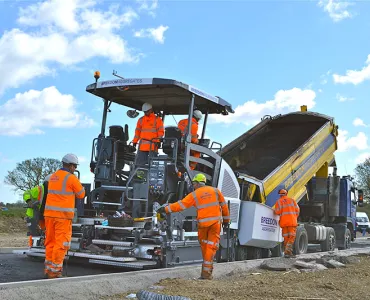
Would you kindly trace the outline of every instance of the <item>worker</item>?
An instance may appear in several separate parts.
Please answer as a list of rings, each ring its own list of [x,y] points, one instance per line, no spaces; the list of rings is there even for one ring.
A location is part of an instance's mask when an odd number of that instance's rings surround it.
[[[78,159],[76,155],[72,154],[66,154],[62,159],[63,167],[52,174],[49,180],[48,191],[45,207],[44,214],[46,230],[45,249],[45,266],[44,273],[49,278],[57,278],[62,277],[63,264],[64,258],[70,246],[72,231],[72,219],[74,218],[75,204],[75,197],[82,200],[85,196],[85,191],[79,180],[74,174],[78,164]]]
[[[279,193],[280,197],[277,201],[275,205],[275,214],[280,216],[279,224],[282,229],[282,233],[284,240],[284,251],[285,257],[290,258],[294,257],[293,252],[293,245],[295,241],[296,233],[297,226],[298,224],[297,220],[299,215],[300,209],[295,200],[287,196],[288,193],[286,189],[280,189],[278,193]]]
[[[191,143],[197,144],[199,143],[198,136],[199,138],[198,131],[198,123],[202,118],[202,114],[199,110],[195,110],[193,113],[192,121],[191,126]],[[178,122],[178,127],[181,131],[182,135],[184,137],[188,130],[188,119],[183,119]],[[198,158],[200,157],[200,153],[196,151],[190,150],[190,155],[195,157]],[[196,162],[190,162],[190,170],[194,170],[197,164]]]
[[[153,110],[152,105],[148,103],[144,103],[142,107],[142,111],[144,112],[144,116],[139,119],[135,131],[135,135],[132,142],[135,148],[140,139],[141,141],[139,149],[137,153],[136,162],[137,165],[143,165],[148,164],[148,156],[151,149],[154,153],[155,156],[158,151],[158,145],[160,141],[154,138],[163,138],[164,134],[164,125],[162,119],[154,114]]]
[[[221,192],[217,189],[206,185],[206,178],[204,174],[198,173],[192,180],[194,191],[186,196],[185,198],[175,203],[160,207],[157,212],[161,214],[166,214],[174,212],[178,212],[191,207],[195,206],[197,210],[198,232],[198,238],[202,252],[203,260],[201,275],[200,279],[212,279],[213,265],[213,261],[219,246],[221,226],[221,221],[223,218],[223,226],[226,229],[230,221],[229,209]],[[222,219],[221,216],[221,210],[222,212]]]
[[[48,188],[48,182],[51,176],[51,173],[45,177],[44,182],[40,185],[27,190],[23,194],[23,200],[27,203],[26,217],[26,221],[28,225],[29,231],[28,233],[29,237],[29,242],[28,244],[31,248],[33,243],[32,236],[41,235],[40,231],[45,231],[45,224],[43,216],[43,211],[45,202]]]

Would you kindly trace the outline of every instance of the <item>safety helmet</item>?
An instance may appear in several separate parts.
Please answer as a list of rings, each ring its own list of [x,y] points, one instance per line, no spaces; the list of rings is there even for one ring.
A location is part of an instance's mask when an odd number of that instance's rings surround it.
[[[77,165],[79,164],[78,161],[78,157],[74,154],[68,153],[70,154],[66,154],[62,159],[62,163],[63,162],[67,164],[73,164]]]
[[[195,182],[202,182],[206,183],[206,176],[204,174],[200,173],[196,174],[198,175],[195,175],[192,181]]]
[[[202,115],[201,111],[197,110],[196,109],[193,113],[194,118],[195,118],[199,120],[201,120],[202,119]]]
[[[279,195],[287,195],[287,193],[288,193],[286,189],[280,189],[278,192]]]
[[[142,111],[145,112],[151,109],[152,109],[152,105],[148,103],[144,103],[142,107]]]
[[[51,176],[53,175],[51,174],[50,174],[46,176],[44,180],[45,181],[49,181]]]

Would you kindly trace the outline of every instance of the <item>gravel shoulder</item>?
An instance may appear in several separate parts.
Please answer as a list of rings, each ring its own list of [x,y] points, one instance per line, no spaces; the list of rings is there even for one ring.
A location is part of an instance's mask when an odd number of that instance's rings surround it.
[[[282,271],[278,272],[261,270],[255,270],[250,273],[238,274],[228,274],[222,278],[211,281],[206,281],[191,279],[187,280],[183,279],[165,279],[156,284],[162,288],[150,290],[152,291],[167,295],[172,295],[185,296],[195,300],[216,300],[232,299],[236,300],[249,299],[293,299],[297,300],[310,299],[321,300],[338,299],[369,299],[370,273],[370,257],[360,257],[356,264],[348,264],[345,268],[331,269],[316,272]],[[129,292],[122,295],[102,299],[125,299]]]

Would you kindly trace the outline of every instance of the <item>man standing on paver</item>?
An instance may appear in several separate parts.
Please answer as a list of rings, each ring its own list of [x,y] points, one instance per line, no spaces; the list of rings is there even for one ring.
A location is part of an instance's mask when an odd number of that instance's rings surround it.
[[[296,233],[297,226],[298,224],[297,220],[299,215],[300,209],[295,200],[287,196],[288,193],[286,189],[280,189],[278,193],[279,193],[280,197],[277,201],[275,205],[275,214],[280,215],[280,219],[279,224],[282,229],[282,233],[284,240],[284,251],[285,257],[289,258],[294,257],[293,252],[293,245],[295,241]]]
[[[75,198],[82,199],[85,197],[85,191],[79,180],[74,174],[78,164],[78,159],[76,155],[72,154],[67,154],[62,158],[63,167],[50,176],[44,214],[46,230],[45,247],[45,265],[44,274],[49,278],[58,278],[62,277],[63,262],[70,245],[72,233],[72,219],[74,218],[75,204]]]

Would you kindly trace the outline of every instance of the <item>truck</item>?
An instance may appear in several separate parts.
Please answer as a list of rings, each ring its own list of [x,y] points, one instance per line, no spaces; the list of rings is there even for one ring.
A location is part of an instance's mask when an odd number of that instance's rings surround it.
[[[104,103],[100,135],[92,141],[90,170],[94,173],[94,186],[85,185],[86,195],[84,201],[77,201],[70,248],[67,254],[68,259],[80,258],[92,264],[115,266],[130,270],[173,267],[181,265],[201,263],[202,259],[197,231],[196,209],[192,208],[168,215],[163,219],[157,212],[159,207],[180,200],[193,190],[191,180],[198,172],[206,175],[208,185],[216,187],[222,192],[229,207],[231,220],[228,228],[221,231],[219,249],[215,258],[217,262],[252,259],[282,255],[282,237],[278,216],[274,214],[274,205],[278,197],[277,190],[284,186],[301,207],[300,223],[294,248],[296,254],[306,253],[308,243],[321,243],[322,250],[347,249],[354,238],[354,224],[357,190],[351,178],[328,174],[329,167],[335,166],[334,152],[337,148],[337,128],[332,117],[306,111],[303,106],[302,111],[271,117],[264,117],[261,122],[224,147],[219,143],[205,138],[209,114],[225,116],[234,113],[232,105],[221,97],[211,95],[195,87],[176,80],[159,78],[123,78],[101,81],[96,73],[95,83],[87,85],[86,92],[102,99]],[[127,117],[135,119],[144,102],[151,104],[156,114],[165,122],[166,117],[187,115],[189,127],[187,132],[191,132],[191,122],[194,109],[200,110],[205,116],[199,144],[191,144],[191,136],[187,134],[183,136],[177,126],[165,126],[165,135],[160,141],[160,152],[149,152],[148,164],[140,165],[136,163],[136,149],[130,142],[128,125],[111,125],[107,133],[107,118],[114,105],[128,107]],[[23,252],[29,256],[44,256],[43,236],[33,238],[33,247]],[[195,170],[190,169],[189,162],[197,162]],[[200,158],[192,156],[193,151],[201,152]],[[128,217],[114,218],[124,212]]]

